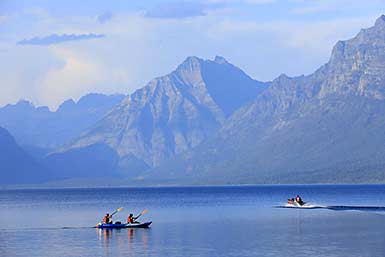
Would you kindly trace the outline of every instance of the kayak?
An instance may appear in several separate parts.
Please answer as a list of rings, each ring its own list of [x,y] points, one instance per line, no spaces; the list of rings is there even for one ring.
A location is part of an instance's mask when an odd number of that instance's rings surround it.
[[[151,220],[150,222],[141,223],[131,224],[127,223],[123,224],[109,224],[101,223],[97,224],[96,228],[103,229],[114,229],[131,228],[150,228],[148,227],[152,224]]]

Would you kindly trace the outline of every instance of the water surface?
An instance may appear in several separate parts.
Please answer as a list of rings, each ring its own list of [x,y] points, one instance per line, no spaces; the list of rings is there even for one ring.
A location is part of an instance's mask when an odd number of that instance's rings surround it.
[[[59,189],[0,190],[0,223],[2,230],[0,237],[0,256],[361,256],[385,256],[385,186],[380,185],[366,186],[248,186],[157,188]],[[146,209],[150,210],[142,217],[142,221],[153,220],[151,229],[137,229],[103,230],[92,228],[106,212],[111,212],[121,206],[125,209],[114,217],[114,220],[125,220],[130,212],[137,214]],[[287,198],[294,196],[298,193],[307,201],[317,205],[344,207],[334,209],[312,209],[306,210],[274,208],[285,204]],[[377,208],[350,209],[346,207],[376,207]]]

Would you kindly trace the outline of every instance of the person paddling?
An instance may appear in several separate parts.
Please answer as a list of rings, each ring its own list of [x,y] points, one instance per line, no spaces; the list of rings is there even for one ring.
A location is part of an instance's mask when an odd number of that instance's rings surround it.
[[[136,217],[134,217],[132,213],[130,214],[129,215],[127,219],[127,223],[132,224],[137,224],[141,222],[136,221],[139,217],[140,215]]]
[[[108,215],[110,214],[108,212],[103,218],[103,223],[108,224],[112,224],[112,215]]]

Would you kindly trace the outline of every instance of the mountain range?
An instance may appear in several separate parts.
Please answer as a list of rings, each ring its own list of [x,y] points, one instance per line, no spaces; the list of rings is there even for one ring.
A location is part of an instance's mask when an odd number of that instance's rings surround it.
[[[104,177],[129,178],[131,183],[186,184],[289,183],[364,183],[385,181],[385,100],[385,16],[380,16],[372,28],[361,30],[356,37],[346,41],[339,41],[334,47],[329,61],[313,73],[307,76],[289,77],[283,74],[271,82],[256,81],[220,56],[211,61],[190,56],[170,74],[155,79],[129,96],[104,96],[86,107],[79,103],[66,102],[54,113],[45,108],[36,108],[25,102],[0,108],[0,125],[10,131],[21,145],[53,148],[37,161],[32,153],[26,157],[37,171],[47,170],[46,178],[52,179]],[[9,133],[4,132],[7,142],[11,142]],[[25,107],[23,116],[18,110]]]
[[[385,180],[385,70],[385,16],[380,16],[373,27],[364,29],[353,39],[339,42],[335,45],[329,62],[310,75],[291,78],[282,75],[273,81],[270,87],[257,97],[251,105],[244,106],[228,119],[216,135],[200,146],[163,165],[151,173],[166,181],[175,180],[193,181],[197,183],[208,178],[214,183],[332,183],[380,182]]]
[[[8,104],[0,109],[0,126],[8,130],[15,138],[19,144],[31,147],[46,148],[53,149],[58,147],[76,137],[84,130],[99,120],[114,106],[120,102],[126,96],[119,94],[107,96],[107,95],[93,93],[84,96],[76,102],[71,99],[62,103],[56,111],[50,111],[47,106],[36,107],[31,103],[25,100],[21,100],[15,104]]]
[[[46,168],[33,158],[20,147],[10,133],[5,129],[0,127],[0,158],[1,184],[9,184],[32,183],[39,183],[48,181],[52,178],[50,172]]]
[[[245,104],[255,99],[269,84],[253,80],[241,70],[228,62],[222,57],[217,57],[213,60],[203,60],[196,57],[189,57],[170,74],[150,81],[144,88],[138,90],[126,98],[107,115],[84,133],[70,148],[78,148],[97,143],[103,143],[116,150],[122,159],[121,168],[130,172],[133,160],[137,163],[142,161],[144,167],[154,167],[173,156],[196,146],[209,137],[222,126],[227,118],[236,110]]]

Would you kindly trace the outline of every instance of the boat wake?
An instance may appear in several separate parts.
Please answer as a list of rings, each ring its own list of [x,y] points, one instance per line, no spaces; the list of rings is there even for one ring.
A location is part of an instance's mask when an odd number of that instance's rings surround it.
[[[355,211],[376,212],[385,212],[385,206],[348,206],[342,205],[328,206],[318,205],[306,204],[302,206],[288,204],[280,206],[276,206],[276,208],[300,209],[326,209],[336,211]]]
[[[297,209],[320,209],[328,207],[326,206],[311,204],[307,204],[306,202],[306,204],[301,206],[299,205],[288,204],[280,206],[276,206],[276,208],[280,208]]]
[[[346,211],[351,210],[362,211],[385,212],[385,206],[327,206],[326,209],[337,211]]]

